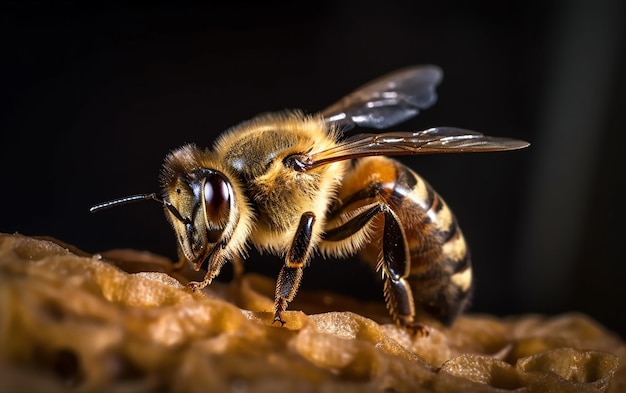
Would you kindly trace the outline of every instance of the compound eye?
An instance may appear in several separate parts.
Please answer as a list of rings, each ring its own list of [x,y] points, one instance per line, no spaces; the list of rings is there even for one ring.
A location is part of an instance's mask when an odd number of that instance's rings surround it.
[[[220,174],[211,174],[206,177],[203,190],[205,210],[207,220],[211,229],[220,228],[224,227],[229,217],[232,195],[232,190],[229,182]]]

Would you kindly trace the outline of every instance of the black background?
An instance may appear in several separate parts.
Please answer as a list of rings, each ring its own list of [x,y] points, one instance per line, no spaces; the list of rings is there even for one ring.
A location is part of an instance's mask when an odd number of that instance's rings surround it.
[[[145,249],[175,259],[175,239],[158,203],[144,202],[92,214],[87,211],[92,204],[131,194],[157,191],[160,166],[168,151],[188,141],[208,146],[222,130],[262,112],[294,107],[316,112],[368,80],[391,70],[413,64],[430,63],[441,66],[445,74],[436,106],[394,129],[417,130],[438,125],[456,126],[531,141],[530,149],[504,153],[429,156],[402,159],[429,180],[454,210],[472,248],[477,288],[471,311],[495,314],[585,312],[625,337],[626,259],[622,250],[624,209],[616,191],[624,182],[624,131],[626,127],[625,14],[623,1],[528,1],[498,2],[460,0],[436,2],[382,1],[248,4],[240,2],[213,2],[209,5],[161,2],[150,5],[97,5],[87,2],[13,2],[2,6],[2,131],[0,232],[52,236],[92,253],[115,248]],[[307,268],[303,287],[336,289],[368,299],[382,299],[372,275],[352,261],[317,261]],[[247,268],[276,275],[280,260],[251,258]]]

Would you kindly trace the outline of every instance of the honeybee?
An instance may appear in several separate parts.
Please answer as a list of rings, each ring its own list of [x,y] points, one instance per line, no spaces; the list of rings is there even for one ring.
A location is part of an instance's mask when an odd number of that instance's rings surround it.
[[[530,145],[522,140],[486,136],[478,132],[458,128],[438,127],[417,131],[346,135],[354,127],[385,129],[408,119],[434,104],[437,98],[436,89],[442,78],[441,68],[431,65],[420,65],[391,72],[359,88],[317,114],[306,114],[299,109],[263,114],[230,128],[219,137],[211,150],[189,143],[170,152],[165,159],[161,174],[162,194],[140,194],[96,205],[93,211],[139,200],[153,199],[161,203],[177,237],[180,262],[190,262],[197,271],[206,264],[207,271],[203,281],[188,283],[190,289],[199,290],[210,284],[226,262],[244,258],[249,245],[283,258],[284,263],[277,278],[273,313],[275,322],[284,323],[282,315],[296,295],[309,260],[316,253],[332,258],[343,258],[356,254],[382,274],[385,304],[395,323],[415,332],[427,329],[417,319],[420,312],[426,312],[449,327],[465,308],[473,287],[470,253],[456,218],[444,201],[425,180],[408,167],[388,156],[515,150]]]

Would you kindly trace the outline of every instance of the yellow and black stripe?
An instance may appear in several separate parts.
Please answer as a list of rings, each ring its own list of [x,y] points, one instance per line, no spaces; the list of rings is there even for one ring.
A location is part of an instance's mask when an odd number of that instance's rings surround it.
[[[384,157],[368,157],[356,161],[345,176],[342,187],[338,193],[338,200],[329,213],[328,228],[324,236],[323,251],[328,254],[339,254],[351,251],[360,253],[361,257],[378,269],[382,269],[385,280],[385,296],[390,313],[395,320],[404,325],[414,324],[416,309],[427,312],[446,325],[450,325],[465,308],[472,289],[472,273],[470,256],[464,237],[453,214],[444,201],[424,179],[398,161]]]

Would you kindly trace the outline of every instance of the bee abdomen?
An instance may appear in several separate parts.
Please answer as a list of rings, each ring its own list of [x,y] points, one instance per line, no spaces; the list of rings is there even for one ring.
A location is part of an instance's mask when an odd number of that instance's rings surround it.
[[[402,166],[399,172],[406,172],[398,178],[414,177],[412,191],[408,194],[405,203],[414,204],[413,218],[403,213],[405,222],[410,222],[420,216],[420,224],[413,226],[404,224],[411,257],[411,265],[408,278],[417,304],[446,325],[450,325],[466,307],[473,287],[472,278],[471,258],[465,239],[454,215],[445,202],[427,182],[409,169]],[[401,209],[405,211],[412,209]]]
[[[368,157],[361,160],[347,175],[339,194],[339,204],[329,213],[330,218],[339,217],[343,214],[379,203],[386,205],[383,209],[390,209],[401,228],[401,235],[389,233],[387,241],[396,242],[398,247],[406,246],[406,261],[399,264],[407,268],[400,280],[394,280],[393,284],[386,281],[385,297],[392,316],[403,315],[408,321],[414,317],[406,305],[411,304],[449,326],[466,307],[472,288],[472,271],[470,257],[464,237],[454,215],[440,196],[423,178],[399,162],[385,157]],[[342,250],[340,246],[352,241],[347,249],[358,249],[361,257],[375,268],[380,268],[386,261],[382,253],[386,215],[378,214],[366,225],[356,225],[344,220],[344,225],[329,230],[326,244],[330,253]],[[356,238],[361,228],[370,228],[368,241],[361,244],[350,239]],[[357,216],[348,216],[354,221]],[[398,286],[405,282],[407,287]]]
[[[473,288],[472,271],[469,252],[460,260],[453,260],[442,255],[440,260],[431,262],[431,268],[418,274],[410,273],[408,279],[414,295],[415,302],[430,314],[446,325],[450,325],[467,306]]]

